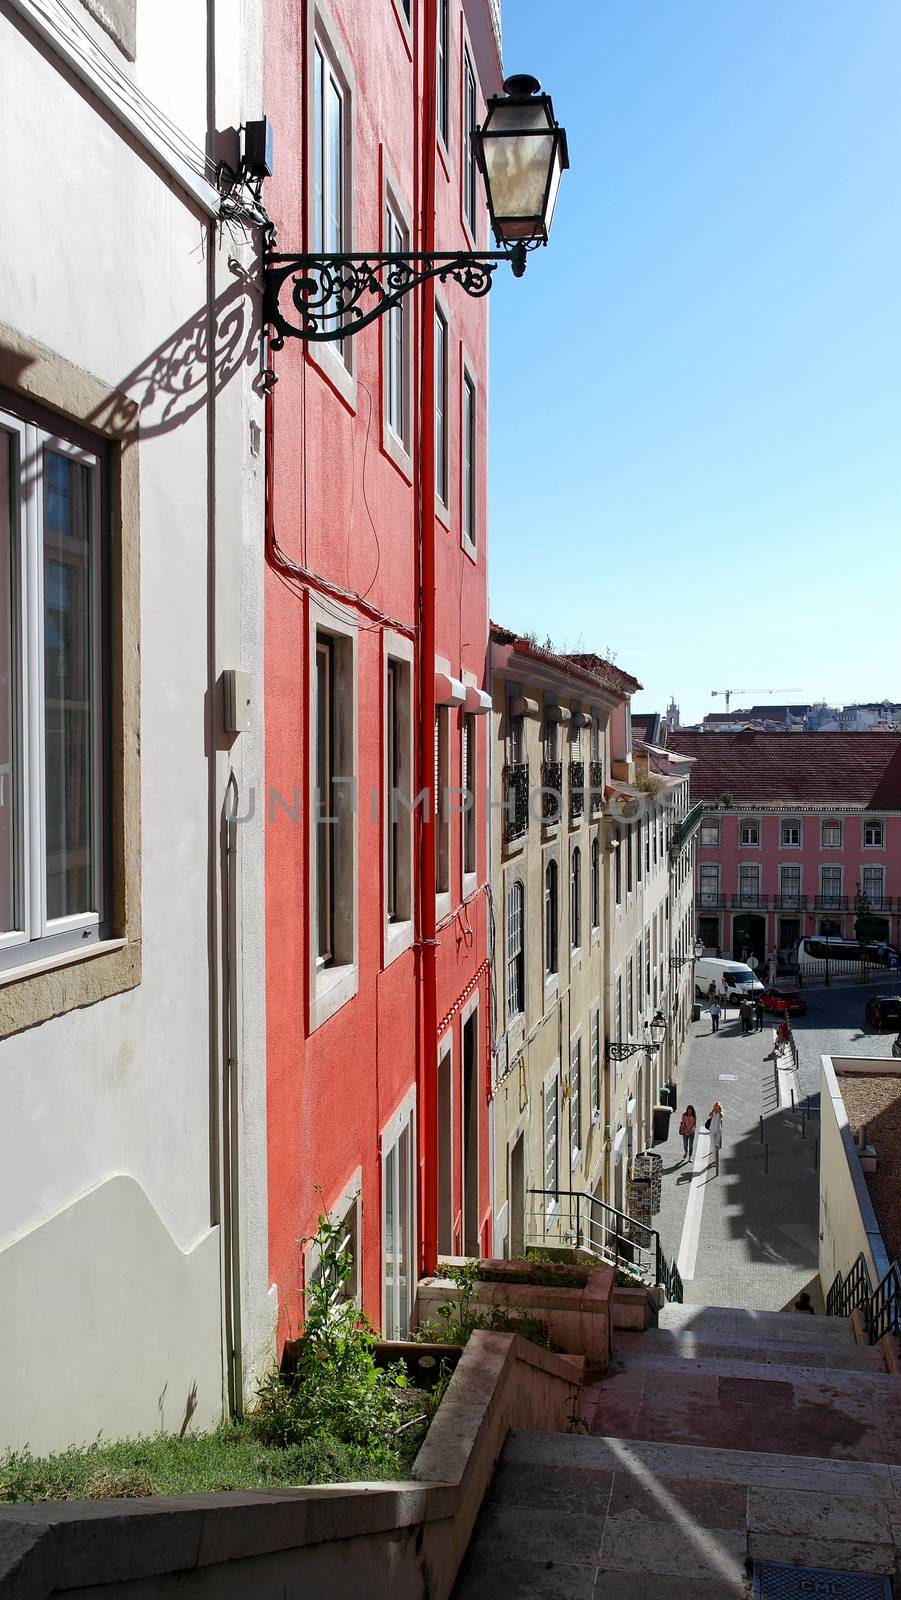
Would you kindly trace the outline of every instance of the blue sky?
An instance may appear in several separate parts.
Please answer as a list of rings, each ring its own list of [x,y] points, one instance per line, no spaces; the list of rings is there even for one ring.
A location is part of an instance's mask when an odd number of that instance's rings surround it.
[[[491,303],[491,613],[502,624],[550,637],[558,647],[607,649],[646,686],[634,705],[661,709],[674,692],[685,720],[724,706],[711,688],[751,689],[757,699],[901,698],[898,601],[901,575],[901,3],[893,0],[505,0],[505,68],[539,75],[568,133],[572,170],[565,175],[549,248],[532,256],[524,280],[496,282]]]

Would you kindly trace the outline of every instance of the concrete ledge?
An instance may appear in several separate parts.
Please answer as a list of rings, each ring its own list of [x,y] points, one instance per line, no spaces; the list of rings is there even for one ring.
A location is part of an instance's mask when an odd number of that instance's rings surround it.
[[[94,1597],[196,1596],[253,1594],[254,1600],[282,1600],[287,1592],[328,1593],[331,1600],[362,1595],[397,1600],[448,1600],[487,1486],[510,1428],[564,1431],[577,1405],[583,1363],[552,1354],[511,1335],[477,1332],[472,1336],[414,1466],[412,1482],[338,1484],[235,1493],[106,1501],[50,1502],[0,1508],[0,1594],[7,1600],[62,1600],[88,1588]]]
[[[632,1288],[621,1286],[614,1286],[611,1301],[613,1327],[625,1330],[643,1331],[657,1322],[657,1307],[652,1301],[646,1288],[640,1287]]]

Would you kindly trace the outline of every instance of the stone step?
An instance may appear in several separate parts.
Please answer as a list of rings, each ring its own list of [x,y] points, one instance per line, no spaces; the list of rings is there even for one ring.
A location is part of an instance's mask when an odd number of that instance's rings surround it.
[[[726,1333],[745,1328],[755,1336],[802,1342],[812,1339],[817,1343],[854,1346],[855,1340],[850,1321],[844,1318],[822,1316],[812,1317],[792,1312],[774,1312],[669,1302],[660,1310],[657,1326],[668,1330],[719,1331]]]
[[[454,1594],[461,1600],[573,1600],[743,1600],[749,1593],[748,1565],[755,1559],[897,1575],[901,1527],[901,1485],[888,1467],[877,1464],[778,1455],[516,1431],[509,1435]]]
[[[604,1384],[616,1381],[622,1388],[631,1383],[641,1387],[658,1381],[665,1386],[682,1381],[693,1385],[699,1377],[719,1378],[736,1377],[773,1382],[787,1382],[815,1387],[819,1392],[883,1393],[889,1401],[901,1397],[901,1387],[896,1376],[888,1373],[881,1364],[862,1368],[856,1364],[836,1366],[830,1358],[834,1353],[824,1352],[821,1365],[815,1351],[811,1360],[805,1351],[796,1361],[786,1352],[769,1357],[757,1355],[754,1359],[735,1355],[686,1357],[678,1355],[639,1352],[629,1352],[622,1366],[616,1360],[603,1379]]]
[[[867,1345],[820,1344],[816,1339],[800,1340],[767,1336],[753,1337],[749,1329],[737,1328],[734,1335],[720,1330],[671,1329],[658,1326],[636,1335],[615,1332],[614,1345],[626,1361],[641,1356],[666,1355],[694,1361],[705,1358],[756,1361],[761,1363],[795,1361],[809,1365],[877,1372],[886,1370],[879,1348]]]

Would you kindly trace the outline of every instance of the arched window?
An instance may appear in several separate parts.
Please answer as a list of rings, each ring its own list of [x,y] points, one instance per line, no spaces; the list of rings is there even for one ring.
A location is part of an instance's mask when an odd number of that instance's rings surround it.
[[[591,869],[590,890],[591,924],[593,930],[600,928],[600,845],[599,840],[596,836],[592,841],[591,848]]]
[[[571,945],[573,949],[578,949],[581,945],[581,852],[579,847],[575,847],[572,852],[571,859],[570,900],[570,921]]]
[[[556,975],[558,968],[558,871],[556,862],[552,860],[547,863],[545,874],[544,911],[544,951],[546,976]]]
[[[520,1015],[524,1010],[525,995],[524,938],[524,886],[520,880],[515,880],[509,888],[507,898],[506,925],[507,973],[507,1009],[508,1021]]]

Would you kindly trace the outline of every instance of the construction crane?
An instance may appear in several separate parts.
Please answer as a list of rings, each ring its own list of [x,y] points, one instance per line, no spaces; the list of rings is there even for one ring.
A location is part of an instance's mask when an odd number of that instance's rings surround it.
[[[711,691],[711,697],[725,697],[726,711],[729,712],[731,696],[735,694],[764,694],[787,693],[801,693],[800,689],[796,685],[786,688],[766,688],[761,690],[743,689],[727,689]]]

